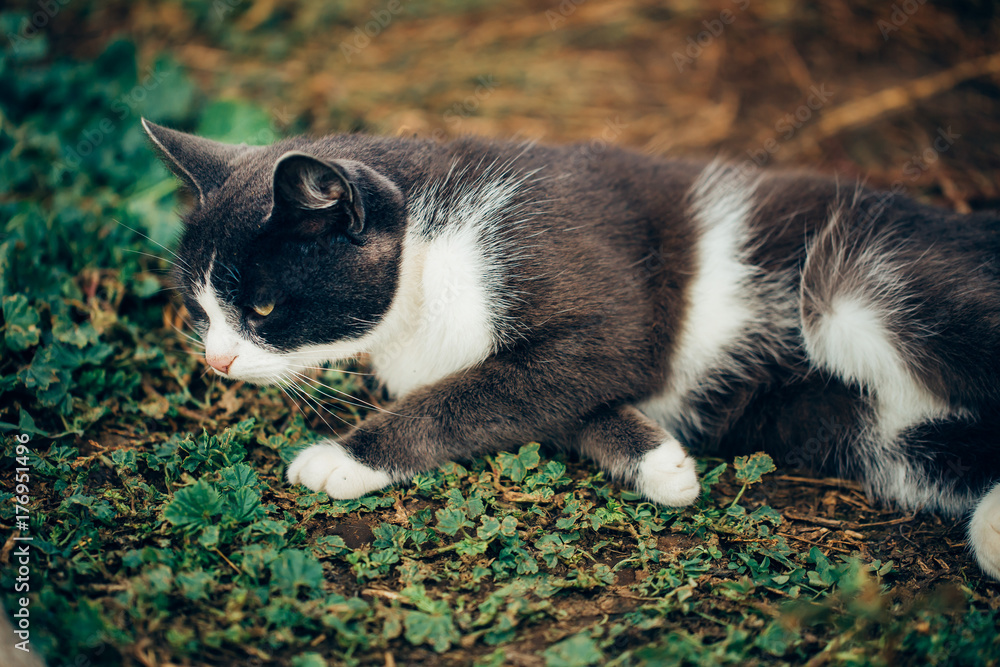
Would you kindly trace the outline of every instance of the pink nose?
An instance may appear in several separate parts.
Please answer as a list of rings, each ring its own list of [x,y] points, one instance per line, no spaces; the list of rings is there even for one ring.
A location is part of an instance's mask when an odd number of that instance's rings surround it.
[[[228,354],[218,354],[208,353],[206,356],[206,361],[216,370],[224,374],[227,374],[233,362],[234,362],[238,355]]]

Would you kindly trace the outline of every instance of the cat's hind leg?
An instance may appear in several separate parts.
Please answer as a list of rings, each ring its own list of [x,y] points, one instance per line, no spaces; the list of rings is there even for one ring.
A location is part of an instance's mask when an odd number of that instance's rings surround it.
[[[1000,580],[1000,483],[998,483],[979,501],[974,511],[968,527],[968,538],[969,544],[981,568],[994,579]]]
[[[685,506],[695,502],[701,491],[693,457],[689,456],[678,440],[633,406],[625,405],[601,409],[589,418],[576,437],[576,444],[582,453],[595,460],[612,478],[632,485],[649,500],[666,506]]]
[[[982,420],[955,419],[930,422],[908,429],[901,434],[895,446],[903,455],[906,467],[896,469],[906,472],[880,490],[908,509],[928,508],[956,518],[971,516],[967,529],[969,547],[984,572],[993,578],[1000,579],[1000,475],[1000,448],[996,447],[1000,426],[1000,419],[993,416]]]
[[[843,452],[842,466],[865,484],[871,494],[911,510],[924,509],[959,518],[975,507],[969,528],[970,544],[985,572],[996,578],[1000,573],[1000,495],[995,485],[1000,477],[1000,419],[1000,353],[1000,274],[987,254],[998,247],[989,230],[1000,223],[982,216],[958,219],[904,202],[887,207],[877,225],[860,215],[839,211],[811,245],[802,272],[801,311],[803,344],[810,362],[857,390],[870,407],[870,418],[855,442]]]

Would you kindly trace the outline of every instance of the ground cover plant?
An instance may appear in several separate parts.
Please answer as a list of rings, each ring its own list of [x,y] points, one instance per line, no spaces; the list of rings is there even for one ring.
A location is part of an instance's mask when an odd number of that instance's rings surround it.
[[[453,464],[361,500],[337,501],[282,482],[283,471],[299,449],[364,417],[364,406],[335,396],[385,403],[361,365],[320,373],[296,395],[220,382],[207,372],[166,279],[182,196],[143,140],[139,117],[224,140],[262,143],[295,131],[358,130],[436,134],[537,132],[547,126],[548,138],[589,140],[596,155],[611,141],[657,150],[734,148],[756,161],[805,162],[818,155],[854,174],[865,164],[877,185],[895,185],[960,209],[998,204],[998,78],[984,56],[1000,28],[990,9],[971,6],[966,17],[930,6],[893,18],[892,10],[858,3],[848,14],[739,3],[667,8],[639,3],[437,3],[402,7],[180,1],[59,4],[51,17],[38,4],[0,12],[5,43],[0,60],[0,421],[0,601],[10,615],[20,608],[15,554],[30,536],[30,645],[52,665],[281,664],[657,665],[662,664],[998,664],[1000,585],[983,579],[964,551],[962,526],[872,505],[856,485],[840,479],[811,480],[793,469],[812,455],[806,442],[797,461],[774,461],[762,454],[730,460],[700,459],[703,497],[681,511],[657,507],[605,480],[593,466],[534,444],[462,465]],[[902,87],[906,112],[873,96],[893,82],[886,68],[860,66],[874,52],[916,81],[934,71],[949,72],[933,101],[926,87]],[[686,47],[726,8],[738,13],[700,52]],[[940,127],[959,139],[932,157],[921,151]],[[807,51],[814,42],[846,55],[846,66]],[[789,48],[754,49],[763,35]],[[20,467],[30,470],[25,490],[17,488]],[[804,61],[817,68],[810,81],[802,81]],[[840,82],[815,94],[824,77]]]

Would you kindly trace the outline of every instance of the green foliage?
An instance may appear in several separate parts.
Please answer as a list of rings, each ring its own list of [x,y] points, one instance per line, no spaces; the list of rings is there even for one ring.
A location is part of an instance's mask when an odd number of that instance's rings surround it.
[[[606,659],[595,641],[586,633],[580,633],[562,641],[545,650],[544,654],[546,667],[585,667],[592,665],[604,664]]]
[[[539,448],[538,443],[531,443],[522,447],[517,454],[503,452],[496,457],[498,465],[502,473],[512,481],[519,483],[523,481],[528,471],[537,467],[540,460],[538,452]]]
[[[770,456],[762,452],[758,452],[748,457],[744,456],[735,458],[733,466],[736,472],[736,479],[744,484],[749,485],[759,482],[763,475],[774,471],[776,468]]]
[[[174,494],[174,498],[164,511],[164,516],[168,521],[176,526],[189,530],[197,530],[215,525],[213,517],[221,513],[223,506],[223,499],[216,489],[204,480],[200,480],[196,485],[180,489]]]

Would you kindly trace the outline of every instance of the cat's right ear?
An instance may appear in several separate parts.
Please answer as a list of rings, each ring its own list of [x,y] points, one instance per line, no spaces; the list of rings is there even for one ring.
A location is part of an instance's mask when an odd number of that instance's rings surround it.
[[[142,117],[141,122],[144,129],[164,163],[176,176],[182,180],[197,198],[199,205],[204,205],[207,196],[222,185],[231,173],[231,164],[234,159],[250,148],[246,144],[234,145],[203,138],[157,125]]]

